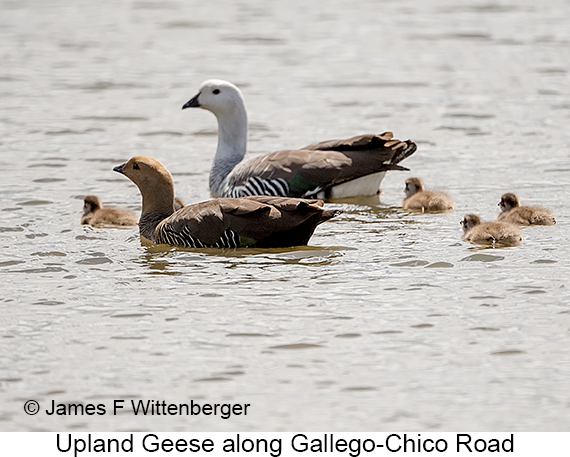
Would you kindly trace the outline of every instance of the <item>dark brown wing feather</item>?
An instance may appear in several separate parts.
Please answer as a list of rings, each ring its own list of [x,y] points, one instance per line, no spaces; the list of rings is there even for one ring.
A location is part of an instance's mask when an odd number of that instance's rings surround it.
[[[214,245],[226,230],[230,230],[245,238],[256,240],[256,247],[280,247],[306,244],[317,225],[337,215],[338,211],[323,210],[323,201],[275,197],[260,196],[258,197],[228,198],[216,199],[184,207],[159,224],[157,231],[165,224],[169,225],[171,230],[181,233],[186,230],[192,236],[209,245]]]
[[[364,151],[379,154],[386,160],[393,164],[397,164],[414,153],[417,147],[411,140],[404,141],[393,139],[393,132],[384,132],[382,135],[372,134],[359,135],[348,139],[332,140],[315,143],[303,148],[309,150],[331,150],[343,152]]]
[[[397,163],[416,152],[416,144],[410,141],[393,140],[390,131],[380,135],[363,135],[343,140],[331,140],[313,144],[298,150],[284,150],[256,157],[238,164],[230,175],[230,187],[239,186],[253,176],[263,179],[284,179],[288,184],[291,195],[302,196],[318,188],[322,190],[366,175],[389,170],[408,170]]]

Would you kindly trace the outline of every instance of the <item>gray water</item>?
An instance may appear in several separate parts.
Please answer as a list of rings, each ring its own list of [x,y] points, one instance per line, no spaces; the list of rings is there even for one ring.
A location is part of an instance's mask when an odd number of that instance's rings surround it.
[[[570,4],[566,1],[348,0],[318,1],[128,1],[0,0],[0,284],[0,431],[56,430],[349,431],[569,430],[570,424],[569,188],[570,182]],[[391,130],[397,138],[417,141],[419,151],[403,163],[413,171],[388,173],[379,199],[357,199],[329,204],[346,212],[318,228],[308,247],[282,250],[193,251],[142,246],[136,229],[99,229],[78,225],[84,195],[97,194],[108,205],[140,211],[140,197],[134,184],[110,170],[133,155],[146,154],[161,160],[174,175],[177,194],[189,204],[209,198],[207,179],[216,144],[216,119],[204,110],[180,110],[203,80],[214,77],[231,80],[243,89],[250,117],[249,149],[252,154],[302,146],[316,141]],[[556,226],[524,228],[521,247],[479,250],[461,240],[459,221],[469,211],[493,220],[501,194],[516,192],[524,203],[548,207],[557,215]],[[250,403],[248,414],[225,420],[215,417],[107,415],[51,416],[44,413],[51,403],[105,404],[109,412],[114,399],[152,399],[175,403]],[[456,199],[456,211],[445,214],[411,214],[400,209],[406,177],[420,176],[429,188],[445,191]],[[30,398],[40,402],[41,413],[28,417],[22,407]]]

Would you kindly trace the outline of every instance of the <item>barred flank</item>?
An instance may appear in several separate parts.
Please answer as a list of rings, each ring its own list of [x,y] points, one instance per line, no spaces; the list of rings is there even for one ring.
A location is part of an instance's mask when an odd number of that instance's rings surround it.
[[[192,235],[186,226],[181,232],[175,232],[170,224],[164,224],[156,234],[156,242],[160,244],[168,244],[176,246],[180,246],[194,248],[236,248],[240,246],[239,236],[236,232],[229,229],[223,232],[218,241],[214,244],[207,244]]]
[[[263,179],[255,176],[248,179],[240,185],[228,189],[227,193],[229,197],[233,198],[263,195],[269,196],[286,197],[289,193],[289,187],[287,183],[283,178],[273,179]]]

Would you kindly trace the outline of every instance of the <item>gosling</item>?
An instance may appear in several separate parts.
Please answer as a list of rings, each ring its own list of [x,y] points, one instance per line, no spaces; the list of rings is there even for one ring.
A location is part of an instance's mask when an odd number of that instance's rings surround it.
[[[402,204],[404,209],[413,210],[418,210],[422,212],[444,212],[453,210],[454,206],[452,199],[447,195],[441,192],[431,191],[426,191],[423,182],[418,178],[410,178],[405,181],[406,186],[404,191],[406,196]]]
[[[505,222],[482,222],[479,216],[472,214],[467,214],[460,223],[464,231],[463,239],[474,244],[490,244],[494,246],[497,244],[508,245],[518,245],[522,240],[522,235],[520,229],[515,225]]]
[[[501,196],[501,200],[498,205],[501,209],[501,212],[497,218],[499,221],[508,222],[519,225],[553,225],[556,223],[554,215],[548,210],[539,207],[531,206],[521,206],[518,197],[512,193],[507,193]]]
[[[101,200],[96,196],[86,196],[84,199],[83,214],[80,221],[82,225],[102,226],[106,225],[123,226],[134,226],[138,225],[138,220],[134,213],[121,209],[103,207]]]

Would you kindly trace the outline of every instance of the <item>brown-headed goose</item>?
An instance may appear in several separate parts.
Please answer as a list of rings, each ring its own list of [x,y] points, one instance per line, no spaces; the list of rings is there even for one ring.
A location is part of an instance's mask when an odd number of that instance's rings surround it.
[[[479,216],[472,214],[467,214],[460,223],[464,231],[463,239],[472,243],[479,244],[489,244],[518,245],[522,240],[522,235],[520,229],[515,225],[505,222],[482,222]]]
[[[103,207],[101,200],[96,196],[86,196],[84,199],[83,214],[80,220],[81,224],[96,226],[108,225],[125,226],[133,226],[139,224],[135,214],[129,211],[120,209]]]
[[[174,187],[171,175],[161,163],[154,159],[144,156],[135,156],[125,163],[114,168],[114,170],[125,175],[138,186],[142,196],[142,211],[139,223],[141,236],[154,243],[196,248],[217,247],[231,248],[248,246],[261,247],[287,247],[307,244],[317,225],[337,215],[341,212],[322,209],[323,201],[264,196],[237,198],[221,198],[186,206],[178,211],[174,211]]]
[[[404,199],[402,204],[404,209],[412,210],[416,210],[424,212],[440,212],[453,210],[454,205],[452,199],[447,195],[441,192],[431,191],[426,191],[423,182],[418,178],[410,178],[405,181],[405,190],[406,198]]]
[[[187,102],[182,108],[198,107],[211,111],[218,119],[218,145],[209,179],[210,192],[216,197],[238,197],[254,195],[264,195],[315,198],[340,198],[375,195],[379,192],[380,184],[387,170],[408,170],[396,164],[415,152],[416,144],[409,140],[404,142],[393,138],[392,133],[358,135],[348,139],[326,141],[310,145],[298,150],[286,150],[271,153],[244,160],[247,146],[248,122],[244,98],[239,88],[229,82],[221,80],[208,80],[202,84],[197,95]]]
[[[520,225],[553,225],[556,223],[554,215],[549,211],[540,207],[530,206],[521,206],[518,197],[513,193],[507,193],[501,196],[501,200],[498,205],[502,209],[497,219],[502,221]]]

